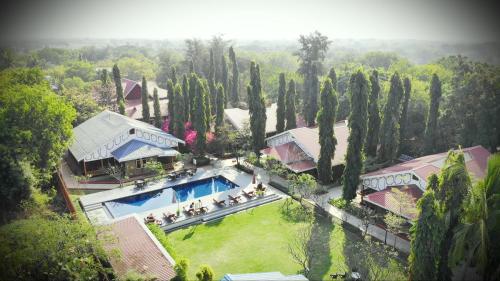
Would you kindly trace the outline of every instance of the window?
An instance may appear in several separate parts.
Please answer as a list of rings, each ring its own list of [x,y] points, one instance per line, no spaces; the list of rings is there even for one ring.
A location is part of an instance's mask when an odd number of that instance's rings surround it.
[[[129,130],[129,134],[131,135],[135,134],[135,128],[133,128]]]
[[[138,169],[143,167],[143,163],[142,159],[137,159],[136,162],[136,168],[138,168]]]
[[[416,181],[419,181],[419,178],[414,175],[412,175],[412,179]]]

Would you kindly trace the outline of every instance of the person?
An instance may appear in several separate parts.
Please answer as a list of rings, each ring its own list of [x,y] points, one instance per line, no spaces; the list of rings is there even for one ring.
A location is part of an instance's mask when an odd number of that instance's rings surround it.
[[[260,184],[258,184],[256,189],[259,190],[263,190],[263,186],[261,182],[258,183]]]
[[[192,202],[189,207],[190,209],[194,209],[194,204],[196,203]]]

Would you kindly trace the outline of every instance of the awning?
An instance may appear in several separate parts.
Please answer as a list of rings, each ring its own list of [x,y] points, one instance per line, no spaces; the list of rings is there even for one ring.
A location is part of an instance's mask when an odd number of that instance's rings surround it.
[[[410,186],[394,187],[389,187],[383,190],[364,196],[363,199],[365,201],[401,216],[408,219],[415,219],[417,215],[416,203],[423,193],[416,185],[408,185]],[[403,203],[397,194],[393,192],[392,188],[396,188],[400,190],[403,194],[407,196],[408,200],[408,204]]]
[[[175,156],[179,154],[179,152],[171,148],[163,148],[135,139],[133,139],[115,150],[111,153],[115,159],[119,162],[123,162],[133,160],[144,158],[155,157],[171,157]]]

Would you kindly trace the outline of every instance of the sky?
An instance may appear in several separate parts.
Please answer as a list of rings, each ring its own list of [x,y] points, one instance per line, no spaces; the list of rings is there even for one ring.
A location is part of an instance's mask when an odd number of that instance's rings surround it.
[[[499,18],[495,13],[499,10],[491,2],[479,1],[447,0],[289,0],[145,0],[138,1],[126,0],[13,0],[3,5],[0,17],[0,36],[3,40],[12,39],[82,38],[103,39],[160,39],[209,38],[215,34],[220,34],[229,39],[257,39],[268,40],[295,39],[301,34],[305,34],[317,30],[333,39],[411,39],[450,42],[479,42],[500,40]]]

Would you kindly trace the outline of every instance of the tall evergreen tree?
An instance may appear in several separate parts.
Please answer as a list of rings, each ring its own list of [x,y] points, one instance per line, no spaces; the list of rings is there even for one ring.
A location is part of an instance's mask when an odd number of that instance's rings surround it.
[[[191,122],[194,122],[194,117],[196,114],[195,98],[198,85],[198,78],[196,74],[197,73],[191,72],[189,79],[189,104],[190,110],[189,114]]]
[[[117,65],[118,64],[114,64],[113,69],[113,76],[115,84],[116,90],[117,99],[117,103],[119,110],[120,114],[124,115],[125,113],[123,90],[120,71]]]
[[[424,153],[429,154],[434,153],[436,148],[437,130],[437,122],[439,115],[439,105],[442,92],[441,87],[441,83],[439,78],[437,74],[433,74],[430,87],[430,94],[431,98],[430,105],[425,133],[424,144]]]
[[[333,90],[334,90],[336,93],[338,89],[337,88],[337,76],[335,71],[333,67],[329,70],[328,76],[331,80]]]
[[[403,93],[403,87],[398,73],[396,72],[391,79],[391,83],[386,105],[385,105],[382,123],[380,141],[380,148],[378,156],[378,162],[391,162],[395,159],[399,145],[398,146],[399,136],[399,122],[401,110],[400,109],[400,104]]]
[[[211,127],[212,120],[213,118],[211,106],[211,102],[210,97],[211,97],[209,88],[208,83],[206,79],[202,79],[202,85],[206,93],[204,96],[205,98],[205,104],[206,126],[206,130],[207,132],[210,131]]]
[[[379,97],[380,87],[379,85],[378,72],[374,69],[369,78],[371,83],[371,90],[369,99],[368,120],[368,130],[365,144],[364,149],[367,156],[374,157],[376,156],[376,153],[379,139],[380,121],[380,116],[378,103]]]
[[[211,114],[214,115],[216,114],[216,110],[217,108],[216,103],[217,97],[216,99],[217,91],[215,84],[215,64],[213,51],[211,48],[210,53],[210,63],[209,67],[208,84],[209,89],[210,93],[210,104]]]
[[[278,93],[277,108],[277,112],[276,110],[277,117],[276,132],[279,133],[283,132],[285,127],[285,116],[286,108],[285,108],[286,90],[285,73],[280,73],[279,78],[279,88]]]
[[[289,82],[289,86],[285,100],[286,100],[286,125],[285,130],[288,130],[293,129],[297,127],[296,121],[296,117],[295,100],[296,94],[295,83],[293,79],[292,78]]]
[[[314,63],[308,76],[306,85],[307,89],[304,103],[304,114],[305,120],[308,126],[315,126],[316,117],[318,110],[318,103],[319,83],[318,78],[317,67]]]
[[[424,281],[429,280],[438,280],[438,264],[440,257],[440,249],[443,238],[443,217],[438,203],[435,197],[434,191],[428,186],[426,191],[416,204],[419,212],[417,221],[411,228],[411,241],[409,261],[409,281],[415,281],[420,280]]]
[[[232,106],[234,107],[238,106],[239,102],[239,73],[235,53],[232,46],[229,49],[229,55],[232,66],[232,79],[231,96],[230,94]]]
[[[141,92],[142,108],[142,117],[143,121],[149,123],[150,119],[149,99],[149,95],[147,85],[146,79],[143,75],[142,82]]]
[[[321,108],[318,113],[317,120],[319,128],[319,135],[320,153],[317,168],[319,180],[326,185],[332,181],[332,159],[334,156],[337,141],[334,135],[335,114],[338,102],[335,91],[332,86],[331,79],[327,78],[324,83],[321,93]]]
[[[174,86],[175,88],[176,86],[178,81],[177,80],[176,70],[175,66],[171,66],[171,79]],[[175,89],[174,90],[175,92]]]
[[[408,107],[411,94],[411,82],[409,78],[407,77],[406,76],[403,83],[404,87],[404,95],[402,103],[401,115],[400,120],[400,128],[399,135],[400,139],[399,144],[399,150],[398,154],[402,154],[405,149],[407,135],[408,135],[407,131],[408,123],[407,125],[408,119]]]
[[[189,82],[186,74],[183,75],[182,84],[182,94],[184,101],[184,122],[185,122],[189,121],[190,111],[190,105],[189,86]]]
[[[184,119],[185,114],[184,109],[184,100],[182,91],[181,87],[178,83],[175,87],[174,108],[174,113],[172,122],[174,126],[174,134],[177,138],[182,139],[184,139],[185,128]]]
[[[191,73],[195,73],[195,68],[193,60],[190,60],[189,63],[189,71],[190,75]]]
[[[348,146],[346,156],[346,164],[342,178],[343,184],[343,198],[349,202],[355,198],[357,189],[359,182],[359,177],[363,168],[363,147],[366,135],[367,119],[367,104],[369,87],[367,79],[360,69],[356,74],[353,74],[349,88],[351,106],[351,113],[348,120],[348,124],[350,131],[348,139]]]
[[[260,74],[260,69],[259,65],[252,61],[250,68],[250,73],[251,79],[249,87],[247,87],[248,95],[249,108],[250,118],[250,126],[252,137],[252,144],[254,152],[260,157],[260,151],[265,145],[266,122],[267,116],[266,117],[265,99],[262,93],[262,90]]]
[[[217,106],[216,125],[216,130],[222,126],[224,121],[224,105],[225,97],[224,88],[223,86],[220,82],[217,87]]]
[[[168,109],[168,122],[169,120],[168,127],[168,132],[171,134],[175,133],[174,132],[174,121],[173,123],[175,111],[174,113],[175,99],[175,86],[172,80],[170,78],[167,82],[167,89]]]
[[[191,76],[196,78],[196,87],[193,87],[196,91],[194,101],[194,111],[193,126],[197,133],[195,144],[195,153],[199,156],[204,156],[206,145],[206,133],[207,129],[206,124],[206,102],[207,90],[204,84],[200,79],[196,77],[196,74],[192,73]],[[194,86],[194,84],[189,85]]]
[[[224,55],[222,55],[221,60],[221,77],[222,81],[221,82],[225,93],[226,93],[230,90],[229,89],[228,83],[229,85],[228,68],[226,58]],[[226,109],[228,100],[227,95],[224,95],[224,109],[225,107]]]
[[[154,115],[154,124],[157,128],[161,128],[162,124],[161,115],[160,105],[157,88],[154,88],[153,95],[154,105],[153,103]]]

